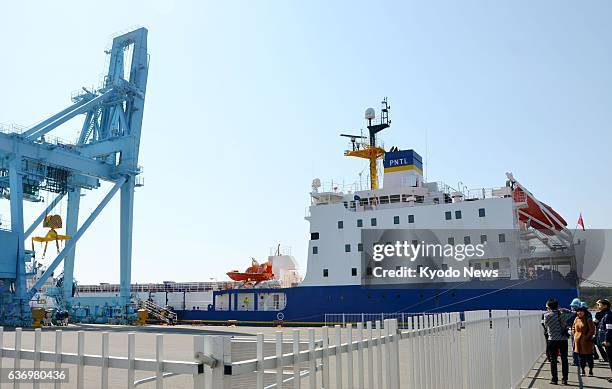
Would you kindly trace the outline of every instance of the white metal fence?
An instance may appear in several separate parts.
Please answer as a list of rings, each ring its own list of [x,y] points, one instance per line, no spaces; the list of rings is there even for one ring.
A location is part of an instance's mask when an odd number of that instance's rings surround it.
[[[33,351],[22,348],[22,330],[16,328],[13,348],[0,348],[0,359],[13,358],[12,367],[19,368],[22,360],[33,361],[34,368],[40,367],[42,362],[55,367],[76,366],[76,377],[70,377],[70,387],[90,387],[109,388],[109,371],[118,368],[128,372],[124,387],[133,388],[147,382],[155,382],[155,388],[164,388],[164,379],[177,374],[192,375],[191,384],[180,386],[206,389],[235,388],[303,388],[364,388],[373,389],[424,388],[503,389],[517,387],[544,350],[544,340],[540,323],[541,311],[470,311],[463,314],[457,313],[427,314],[404,316],[402,329],[397,319],[349,322],[342,326],[276,331],[272,337],[260,333],[255,337],[193,336],[194,359],[190,361],[165,361],[163,335],[155,335],[155,359],[135,358],[135,334],[128,334],[127,357],[109,356],[109,333],[102,333],[101,355],[85,355],[85,337],[83,331],[78,332],[76,353],[63,352],[62,331],[55,331],[55,347],[53,351],[41,350],[41,330],[35,330]],[[96,367],[99,384],[92,386],[91,380],[85,381],[85,367]],[[136,381],[134,371],[147,372],[146,377]],[[165,381],[166,387],[178,387],[173,383]],[[4,344],[3,333],[0,329],[0,345]],[[59,388],[63,385],[58,381],[53,387]]]
[[[517,387],[544,350],[544,339],[540,323],[541,311],[471,311],[464,313],[462,321],[459,313],[404,315],[402,330],[397,319],[385,319],[381,322],[346,320],[345,325],[335,324],[333,328],[323,326],[319,340],[315,336],[315,329],[293,330],[289,349],[280,330],[273,339],[264,339],[264,334],[259,334],[256,341],[257,357],[239,361],[232,360],[233,345],[228,343],[224,349],[227,354],[211,357],[232,362],[211,369],[218,372],[211,382],[213,388],[309,388],[367,388],[371,389],[424,388],[504,389]],[[266,353],[266,344],[274,342],[275,348]]]

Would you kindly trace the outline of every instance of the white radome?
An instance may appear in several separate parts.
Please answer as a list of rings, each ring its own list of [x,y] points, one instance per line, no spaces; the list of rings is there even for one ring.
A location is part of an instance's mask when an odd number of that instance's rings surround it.
[[[370,107],[371,108],[367,108],[365,112],[365,119],[367,120],[376,118],[375,117],[375,111],[374,109]]]

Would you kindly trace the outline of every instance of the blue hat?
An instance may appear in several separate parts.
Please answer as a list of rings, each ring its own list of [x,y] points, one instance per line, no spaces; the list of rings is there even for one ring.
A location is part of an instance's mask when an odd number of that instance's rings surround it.
[[[574,298],[571,303],[570,306],[572,308],[579,308],[581,306],[582,302],[578,298]]]
[[[583,308],[587,308],[588,310],[588,304],[585,302],[581,302],[580,307]]]

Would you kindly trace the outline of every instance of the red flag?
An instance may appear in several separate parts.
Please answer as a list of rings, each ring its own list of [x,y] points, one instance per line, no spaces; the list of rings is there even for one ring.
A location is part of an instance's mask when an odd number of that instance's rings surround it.
[[[585,228],[582,216],[582,214],[580,214],[577,224],[577,225],[581,227],[584,232],[585,230]]]

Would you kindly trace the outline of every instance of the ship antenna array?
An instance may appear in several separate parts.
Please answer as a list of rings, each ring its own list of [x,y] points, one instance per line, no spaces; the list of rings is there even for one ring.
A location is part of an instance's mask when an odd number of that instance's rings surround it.
[[[391,122],[388,115],[391,108],[388,103],[386,96],[381,103],[381,111],[379,123],[376,123],[376,111],[372,108],[367,108],[365,112],[365,117],[369,134],[369,138],[362,135],[340,134],[340,136],[350,138],[351,142],[351,149],[344,152],[345,156],[349,156],[367,159],[369,160],[370,176],[370,187],[373,191],[378,188],[378,168],[377,163],[379,159],[383,157],[385,152],[383,148],[377,145],[376,140],[376,135],[383,130],[391,126]]]

